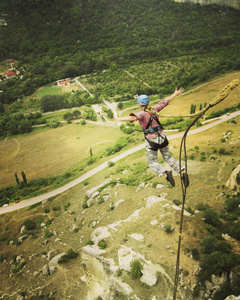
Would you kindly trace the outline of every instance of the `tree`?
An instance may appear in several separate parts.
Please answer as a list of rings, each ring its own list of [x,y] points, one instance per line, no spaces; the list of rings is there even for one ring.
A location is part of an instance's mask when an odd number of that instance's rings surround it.
[[[27,185],[27,179],[25,174],[24,171],[21,171],[21,173],[23,181],[24,184]]]
[[[72,113],[68,112],[67,113],[63,115],[63,118],[66,120],[70,119],[71,120],[73,116]]]
[[[73,114],[72,114],[75,119],[80,118],[81,114],[82,113],[78,110],[73,111]]]
[[[107,116],[111,119],[113,119],[113,113],[111,109],[110,109],[108,110],[107,111]]]
[[[121,101],[120,103],[118,103],[117,107],[119,108],[117,109],[122,109],[123,107],[123,103]]]
[[[18,126],[18,133],[22,134],[23,133],[29,133],[31,131],[32,127],[31,121],[27,120],[28,119],[25,119],[21,120]]]
[[[19,185],[19,179],[17,173],[15,173],[15,179],[17,184]]]

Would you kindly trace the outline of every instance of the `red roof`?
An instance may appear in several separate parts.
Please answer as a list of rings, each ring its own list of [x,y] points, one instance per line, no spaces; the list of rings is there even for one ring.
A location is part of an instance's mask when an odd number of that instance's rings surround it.
[[[15,72],[11,71],[8,72],[4,74],[7,76],[14,75],[15,75]]]
[[[58,81],[58,85],[63,85],[71,83],[70,82],[70,80],[65,80],[67,81]]]

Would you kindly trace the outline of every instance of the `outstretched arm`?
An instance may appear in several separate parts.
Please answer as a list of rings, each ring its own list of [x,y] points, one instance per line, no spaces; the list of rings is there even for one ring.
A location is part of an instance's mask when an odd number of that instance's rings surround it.
[[[180,95],[184,92],[184,88],[181,87],[179,90],[176,88],[174,93],[170,96],[168,98],[168,103],[174,99],[175,97]]]
[[[116,121],[119,122],[132,122],[137,120],[136,116],[126,116],[128,117],[115,118]]]

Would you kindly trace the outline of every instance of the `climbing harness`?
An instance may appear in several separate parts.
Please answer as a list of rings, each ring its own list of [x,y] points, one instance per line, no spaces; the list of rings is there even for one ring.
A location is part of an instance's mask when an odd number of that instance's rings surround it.
[[[161,148],[166,147],[169,143],[167,138],[164,134],[160,134],[159,131],[164,129],[158,118],[154,109],[150,108],[151,109],[144,109],[144,111],[151,115],[148,123],[145,129],[143,129],[144,134],[146,139],[150,146],[150,149],[154,151],[156,151]],[[151,133],[149,134],[156,133],[157,133],[158,139],[158,143],[153,142],[147,138],[147,134]],[[156,126],[152,126],[153,119],[154,120],[156,121],[158,125]],[[161,144],[159,143],[160,139],[160,137],[163,141]]]
[[[208,106],[198,113],[196,117],[188,127],[184,133],[180,146],[179,158],[179,162],[180,170],[182,169],[181,164],[181,157],[182,151],[184,151],[185,167],[185,172],[187,175],[187,164],[186,145],[186,141],[187,135],[190,129],[205,113],[208,109],[216,105],[225,99],[229,94],[232,90],[240,85],[240,80],[236,79],[235,79],[222,89],[222,90],[208,105]],[[178,248],[176,264],[175,269],[176,269],[175,274],[175,279],[173,296],[173,300],[176,300],[177,291],[178,285],[179,273],[180,255],[182,232],[184,213],[184,208],[186,197],[186,181],[187,177],[186,175],[184,179],[180,173],[182,192],[182,207],[180,221],[179,237],[178,244]]]
[[[158,118],[155,111],[152,109],[144,109],[144,111],[148,113],[149,115],[150,113],[150,118],[148,123],[145,129],[143,129],[144,134],[147,135],[149,133],[154,133],[160,131],[158,130],[163,130],[163,127]],[[154,120],[156,121],[158,125],[156,126],[152,126],[153,119]]]

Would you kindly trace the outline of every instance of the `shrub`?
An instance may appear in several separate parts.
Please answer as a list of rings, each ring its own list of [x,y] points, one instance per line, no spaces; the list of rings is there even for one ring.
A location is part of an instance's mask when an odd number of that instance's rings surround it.
[[[218,238],[214,236],[207,236],[209,237],[204,237],[200,244],[202,246],[202,250],[203,254],[210,254],[214,252],[220,251],[224,253],[229,254],[231,251],[231,246],[228,244],[223,240],[216,239]]]
[[[205,161],[206,160],[206,156],[205,152],[202,152],[200,156],[200,161]]]
[[[200,259],[200,255],[197,248],[193,248],[192,251],[191,249],[192,255],[195,260],[199,260]]]
[[[141,269],[142,271],[143,267],[143,266],[138,259],[134,259],[136,260],[131,261],[130,266],[131,270],[130,268],[130,274],[133,278],[137,279],[135,278],[140,278],[142,275]]]
[[[172,231],[172,226],[168,224],[165,228],[165,232],[167,233],[171,233]]]
[[[98,242],[98,246],[100,249],[104,249],[108,246],[107,245],[104,239],[103,239]]]
[[[240,195],[236,195],[238,196],[233,196],[226,200],[225,203],[225,208],[228,213],[236,212],[240,213],[239,204],[240,206],[240,197],[239,197]]]
[[[83,201],[82,207],[83,209],[87,209],[88,207],[88,203],[87,205],[88,198],[85,198],[84,203]]]
[[[26,219],[22,224],[24,227],[25,225],[26,230],[34,230],[36,227],[36,223],[33,221],[29,219]]]
[[[71,247],[67,252],[66,254],[69,259],[73,259],[77,258],[78,254],[79,253],[75,252]]]
[[[218,227],[221,223],[220,219],[219,221],[219,216],[217,212],[210,208],[208,208],[208,209],[204,211],[204,214],[205,222],[215,227]]]
[[[201,202],[201,203],[198,204],[195,208],[200,211],[203,211],[211,207],[207,204],[205,204]]]
[[[98,203],[99,205],[103,203],[104,202],[105,202],[103,197],[101,196],[99,200],[98,199]]]
[[[50,209],[49,208],[45,208],[44,210],[44,214],[45,212],[46,214],[50,212]]]
[[[108,167],[111,167],[115,165],[115,163],[110,161],[108,163]]]
[[[54,235],[53,234],[53,233],[48,230],[47,229],[44,235],[45,238],[49,238]]]
[[[65,212],[70,205],[70,202],[69,202],[65,205],[64,206],[64,207]]]
[[[93,245],[95,243],[91,240],[88,240],[85,244],[85,246],[89,245]]]
[[[61,207],[59,206],[55,206],[51,209],[54,211],[58,211],[61,210]]]
[[[230,155],[231,153],[230,152],[225,150],[225,148],[220,148],[218,152],[220,155]]]
[[[78,255],[77,251],[76,253],[72,248],[70,249],[66,252],[64,256],[62,256],[62,257],[59,261],[59,263],[65,263],[69,261],[71,259],[75,259]]]
[[[181,204],[181,201],[176,199],[175,200],[174,198],[173,203],[178,206]]]
[[[202,255],[201,258],[200,262],[200,266],[202,270],[199,275],[199,279],[202,281],[203,280],[209,279],[212,274],[218,275],[222,273],[222,272],[226,272],[230,271],[233,267],[237,266],[239,262],[239,257],[237,260],[237,255],[224,253],[220,251],[216,251],[208,255]]]
[[[239,221],[235,222],[237,221],[227,222],[227,224],[225,224],[224,229],[224,233],[227,233],[232,237],[238,240],[239,242],[240,240],[240,219]]]

